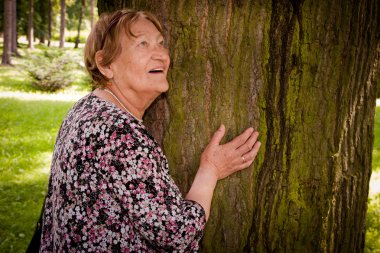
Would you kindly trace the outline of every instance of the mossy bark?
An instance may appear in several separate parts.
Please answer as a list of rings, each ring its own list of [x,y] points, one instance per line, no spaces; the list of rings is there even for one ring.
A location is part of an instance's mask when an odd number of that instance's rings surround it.
[[[223,122],[228,129],[225,142],[249,126],[259,129],[262,148],[253,166],[218,183],[214,196],[211,214],[202,243],[202,252],[364,252],[365,220],[371,164],[376,89],[375,80],[379,60],[380,2],[376,0],[346,1],[289,1],[283,0],[263,1],[233,0],[217,1],[176,0],[148,1],[104,1],[98,0],[99,13],[125,7],[149,10],[156,14],[164,25],[171,55],[172,64],[169,76],[171,89],[157,100],[147,113],[145,120],[154,135],[162,145],[169,160],[171,173],[183,193],[187,193],[197,169],[201,152],[218,126]]]

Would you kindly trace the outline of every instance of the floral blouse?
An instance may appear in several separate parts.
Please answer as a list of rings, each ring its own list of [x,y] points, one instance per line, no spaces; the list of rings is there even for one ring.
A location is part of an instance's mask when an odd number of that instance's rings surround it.
[[[197,252],[205,224],[205,211],[197,202],[184,199],[169,173],[167,160],[160,147],[142,124],[131,115],[119,109],[111,103],[101,99],[91,93],[76,103],[63,122],[56,141],[44,211],[40,252]]]

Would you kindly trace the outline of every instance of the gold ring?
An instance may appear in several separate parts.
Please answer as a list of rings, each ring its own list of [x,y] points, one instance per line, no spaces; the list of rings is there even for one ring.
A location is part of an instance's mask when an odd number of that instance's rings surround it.
[[[242,158],[243,162],[245,162],[245,157],[243,155]]]

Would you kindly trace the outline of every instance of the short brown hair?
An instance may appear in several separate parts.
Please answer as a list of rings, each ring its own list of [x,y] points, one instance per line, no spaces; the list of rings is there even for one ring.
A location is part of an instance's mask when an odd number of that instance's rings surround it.
[[[157,18],[151,13],[144,11],[137,11],[129,9],[124,9],[109,13],[102,13],[87,39],[84,51],[84,60],[86,68],[90,75],[92,80],[92,88],[103,88],[109,79],[102,74],[96,65],[95,56],[98,51],[103,50],[103,57],[100,64],[103,66],[109,66],[117,56],[121,53],[120,32],[123,28],[127,36],[136,37],[130,30],[131,25],[140,18],[145,18],[153,23],[160,33],[164,33],[161,25]]]

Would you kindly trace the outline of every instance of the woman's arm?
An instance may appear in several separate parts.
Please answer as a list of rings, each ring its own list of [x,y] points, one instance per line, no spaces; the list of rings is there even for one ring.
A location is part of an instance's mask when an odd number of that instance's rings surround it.
[[[237,171],[241,170],[250,166],[254,160],[259,150],[261,143],[257,139],[259,134],[252,129],[254,128],[249,128],[231,141],[225,144],[219,144],[225,133],[225,129],[224,125],[221,125],[202,154],[201,159],[200,166],[194,180],[190,190],[187,195],[186,199],[195,201],[201,205],[206,211],[206,221],[209,216],[212,197],[217,181],[230,175]]]

